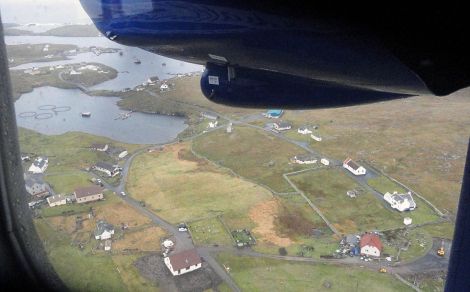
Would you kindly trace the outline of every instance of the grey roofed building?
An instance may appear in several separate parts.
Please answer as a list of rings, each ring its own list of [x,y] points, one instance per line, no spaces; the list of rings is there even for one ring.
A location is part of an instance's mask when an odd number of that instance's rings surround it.
[[[116,168],[110,164],[105,162],[98,162],[97,164],[96,162],[96,167],[103,169],[110,170],[108,171],[113,172]]]
[[[27,175],[29,176],[25,176],[25,185],[26,191],[30,194],[34,196],[43,197],[48,195],[49,193],[49,188],[48,184],[43,181],[41,180],[43,179],[38,178],[33,175]]]
[[[284,128],[291,127],[291,124],[289,122],[285,122],[283,121],[278,124],[280,128]]]
[[[87,187],[77,188],[75,191],[75,197],[77,198],[81,198],[94,195],[102,194],[104,188],[103,188],[99,186],[91,186]]]
[[[356,235],[352,234],[345,236],[345,242],[351,246],[355,246],[359,244],[359,239]]]

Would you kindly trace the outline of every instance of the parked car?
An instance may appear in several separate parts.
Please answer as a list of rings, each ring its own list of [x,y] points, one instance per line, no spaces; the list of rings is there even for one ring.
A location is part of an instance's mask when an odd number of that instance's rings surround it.
[[[123,190],[120,194],[123,196],[126,196],[126,194]]]
[[[186,224],[184,223],[180,223],[178,226],[178,231],[182,232],[186,232],[188,230]]]

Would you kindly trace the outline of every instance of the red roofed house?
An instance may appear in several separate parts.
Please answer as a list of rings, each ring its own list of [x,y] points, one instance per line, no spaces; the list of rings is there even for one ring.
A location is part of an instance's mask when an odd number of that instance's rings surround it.
[[[382,244],[378,235],[370,233],[366,233],[361,237],[360,244],[360,254],[363,255],[376,257],[380,257],[381,252],[383,248]]]
[[[195,248],[190,250],[188,250],[175,254],[169,256],[164,258],[165,264],[173,275],[173,276],[180,275],[193,271],[202,267],[202,261]]]
[[[363,167],[354,162],[351,158],[347,158],[343,163],[343,167],[347,169],[352,173],[357,176],[360,175],[365,175],[366,173],[366,169]]]

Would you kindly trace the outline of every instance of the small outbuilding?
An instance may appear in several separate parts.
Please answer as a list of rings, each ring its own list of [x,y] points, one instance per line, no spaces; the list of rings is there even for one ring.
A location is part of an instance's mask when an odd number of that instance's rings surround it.
[[[101,221],[98,221],[94,232],[95,239],[100,240],[106,240],[111,238],[114,233],[114,226],[110,224],[103,220],[99,220]]]

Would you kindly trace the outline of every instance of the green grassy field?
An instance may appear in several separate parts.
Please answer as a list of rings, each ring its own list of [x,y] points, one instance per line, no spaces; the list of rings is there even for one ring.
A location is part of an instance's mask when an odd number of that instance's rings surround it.
[[[19,142],[21,151],[27,153],[34,153],[38,155],[44,155],[49,157],[49,165],[45,174],[66,174],[71,171],[75,174],[79,170],[89,167],[100,161],[111,162],[115,161],[103,152],[91,151],[88,147],[94,143],[106,143],[125,148],[131,153],[138,149],[143,147],[143,145],[131,144],[126,144],[113,141],[107,138],[79,132],[69,132],[65,134],[52,136],[42,134],[23,128],[19,128]]]
[[[42,241],[46,242],[45,247],[50,261],[59,276],[71,290],[90,291],[128,291],[115,266],[111,257],[104,255],[91,255],[81,251],[77,248],[70,245],[70,240],[66,235],[56,232],[40,219],[35,221],[36,228]]]
[[[399,213],[404,217],[409,217],[413,219],[413,224],[418,224],[435,221],[439,218],[433,209],[424,201],[416,196],[412,196],[417,206],[415,210],[409,212],[405,212]],[[388,178],[384,176],[380,176],[368,180],[368,185],[379,192],[383,194],[387,192],[393,193],[395,191],[402,193],[408,192],[407,190],[399,185]]]
[[[198,245],[211,245],[215,244],[220,245],[224,245],[228,246],[233,244],[232,240],[230,236],[227,232],[221,221],[216,216],[211,218],[195,221],[189,223],[189,227],[194,242]]]
[[[313,264],[299,263],[261,258],[252,258],[240,256],[235,256],[228,253],[220,253],[217,258],[220,264],[230,267],[230,274],[241,289],[245,291],[359,291],[363,290],[378,291],[413,291],[409,287],[403,284],[388,274],[383,274],[373,271],[358,268],[320,264]],[[325,288],[326,283],[330,283],[330,288]]]
[[[197,138],[193,142],[193,149],[198,153],[206,157],[211,160],[231,169],[236,173],[255,182],[266,185],[277,192],[290,192],[294,191],[281,175],[284,173],[295,171],[303,168],[302,166],[291,164],[289,159],[296,155],[306,152],[301,148],[268,134],[263,131],[245,127],[234,127],[233,133],[228,134],[221,130],[212,132]]]
[[[346,191],[354,189],[358,189],[361,187],[345,174],[337,169],[326,169],[324,170],[312,171],[289,177],[312,201],[324,214],[333,225],[342,233],[347,234],[359,231],[375,230],[376,229],[380,230],[402,226],[402,218],[398,212],[394,212],[387,210],[377,198],[371,193],[364,191],[356,198],[353,199],[346,196]]]
[[[438,98],[423,96],[359,106],[305,111],[285,111],[285,118],[295,122],[319,124],[324,140],[313,147],[324,154],[340,159],[350,156],[362,160],[383,171],[421,194],[439,208],[455,212],[459,194],[470,128],[465,126],[469,121],[470,102],[468,101],[469,89],[464,89],[446,97]]]
[[[73,173],[59,174],[49,175],[44,177],[46,182],[51,186],[56,193],[72,193],[75,189],[75,188],[84,186],[91,185],[90,178],[92,177],[88,173],[82,172],[78,172]]]
[[[263,188],[230,175],[229,173],[193,156],[190,151],[187,142],[167,147],[161,152],[146,153],[136,157],[131,166],[127,184],[128,194],[137,199],[145,201],[147,207],[172,223],[187,222],[216,215],[223,215],[226,223],[232,228],[250,228],[253,224],[247,214],[249,209],[259,202],[272,198],[270,193]]]
[[[65,81],[61,80],[59,76],[60,72],[68,72],[68,69],[55,69],[54,71],[50,71],[48,66],[39,68],[41,73],[37,75],[26,74],[21,70],[10,70],[10,75],[11,79],[13,98],[18,99],[23,94],[33,91],[34,88],[45,86],[49,86],[66,89],[73,89],[78,88],[73,82],[82,84],[85,86],[92,86],[114,78],[117,76],[117,71],[114,69],[103,64],[93,63],[88,63],[91,64],[98,65],[103,70],[108,71],[108,73],[97,73],[97,71],[84,70],[81,75],[76,75],[72,77],[67,73],[62,73],[62,77]],[[77,68],[79,64],[70,64]]]
[[[48,61],[64,60],[68,58],[61,54],[65,51],[79,48],[75,45],[65,44],[48,44],[49,46],[48,51],[44,52],[43,49],[46,44],[20,44],[16,45],[8,45],[6,46],[8,58],[15,60],[8,65],[15,66],[26,63],[42,61]],[[53,55],[54,57],[47,59],[43,58],[47,55]],[[20,30],[10,29],[19,33],[23,33]]]

